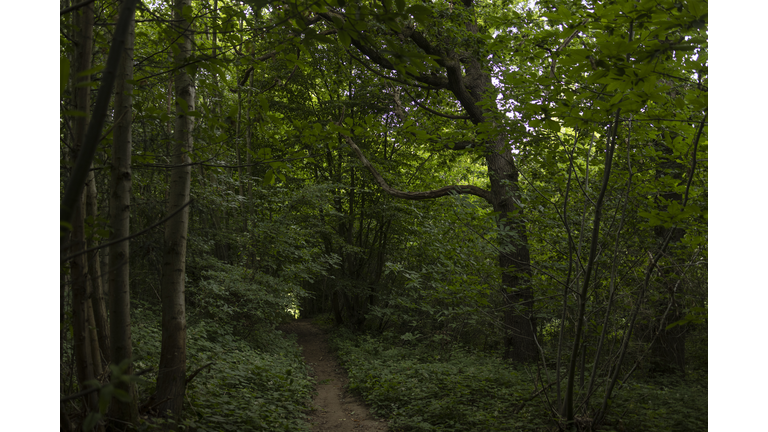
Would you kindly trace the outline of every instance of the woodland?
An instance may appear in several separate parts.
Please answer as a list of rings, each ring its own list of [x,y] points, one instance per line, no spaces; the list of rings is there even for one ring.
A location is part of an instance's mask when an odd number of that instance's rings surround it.
[[[60,2],[60,430],[306,431],[317,384],[296,337],[282,328],[300,318],[323,330],[349,380],[346,388],[394,431],[707,431],[708,237],[708,3],[701,0],[246,0],[64,0]]]

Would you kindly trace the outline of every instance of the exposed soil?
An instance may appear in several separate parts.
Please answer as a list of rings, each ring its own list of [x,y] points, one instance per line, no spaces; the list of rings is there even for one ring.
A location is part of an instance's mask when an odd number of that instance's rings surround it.
[[[367,408],[358,397],[347,392],[345,388],[348,381],[347,374],[339,365],[336,358],[329,349],[326,334],[307,319],[299,319],[279,327],[283,332],[296,334],[298,338],[298,343],[302,348],[305,361],[313,370],[313,375],[317,381],[316,389],[318,393],[313,402],[313,409],[310,416],[313,432],[350,432],[354,431],[375,432],[386,432],[388,429],[384,420],[377,420],[372,417]]]

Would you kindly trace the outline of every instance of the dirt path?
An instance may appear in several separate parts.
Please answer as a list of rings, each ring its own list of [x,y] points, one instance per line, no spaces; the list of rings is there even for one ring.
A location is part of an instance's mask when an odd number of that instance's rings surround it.
[[[314,370],[314,374],[317,384],[316,389],[318,393],[313,402],[314,409],[310,416],[313,432],[384,432],[388,430],[384,421],[374,419],[364,404],[354,395],[348,393],[345,389],[348,380],[346,373],[339,365],[335,356],[330,352],[325,334],[307,319],[300,319],[278,327],[286,333],[295,333],[298,337],[298,343],[303,349],[303,355],[306,363]]]

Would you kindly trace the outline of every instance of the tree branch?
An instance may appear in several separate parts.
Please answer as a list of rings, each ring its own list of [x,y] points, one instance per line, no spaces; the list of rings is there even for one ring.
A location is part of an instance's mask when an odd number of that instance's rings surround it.
[[[385,69],[397,71],[397,67],[388,59],[383,56],[376,50],[368,46],[364,45],[362,41],[350,34],[351,44],[356,47],[358,51],[362,53],[379,66]],[[408,73],[408,75],[417,81],[437,88],[446,88],[449,82],[447,78],[442,76],[422,74],[416,75]],[[343,15],[335,13],[320,13],[317,14],[329,22],[333,23],[333,17],[346,21]],[[437,63],[442,65],[443,60],[442,57]]]
[[[471,120],[471,117],[467,116],[461,116],[446,114],[441,113],[431,109],[422,104],[415,98],[405,89],[403,89],[408,96],[420,107],[433,114],[438,116],[450,119],[460,119]]]
[[[341,134],[363,164],[373,176],[376,181],[385,192],[397,198],[413,200],[420,200],[437,198],[452,194],[465,194],[474,195],[482,198],[489,202],[491,201],[491,197],[490,192],[473,185],[453,185],[425,192],[406,192],[395,189],[390,186],[365,157],[359,148],[350,137]]]
[[[347,52],[353,59],[357,61],[365,68],[369,71],[382,78],[388,80],[399,83],[405,85],[413,87],[423,88],[431,90],[439,90],[445,87],[437,87],[429,85],[421,85],[409,83],[402,79],[385,75],[377,71],[364,62],[364,61],[353,54],[348,49]]]
[[[76,253],[60,259],[62,263],[80,255],[100,249],[141,236],[154,228],[165,223],[182,210],[194,201],[190,200],[179,208],[169,215],[146,229],[132,235],[111,241]]]
[[[122,54],[130,22],[135,14],[137,0],[128,0],[123,3],[105,67],[101,78],[101,83],[85,138],[74,166],[62,200],[60,206],[61,234],[66,234],[71,226],[75,203],[82,193],[85,183],[99,140],[107,112],[116,78],[116,74]]]
[[[573,32],[570,36],[566,38],[560,46],[553,51],[558,52],[564,49],[577,35],[581,31],[580,27],[586,24],[589,21],[585,20],[578,24]],[[550,78],[555,78],[556,74],[556,67],[557,59],[553,55],[550,71]]]
[[[186,378],[185,383],[185,387],[204,369],[214,364],[214,362],[210,362],[195,370],[190,376]]]
[[[70,12],[93,3],[96,0],[87,0],[85,1],[84,1],[66,8],[60,11],[60,16],[62,16]]]
[[[444,144],[444,148],[446,149],[453,150],[463,150],[477,146],[477,143],[473,141],[458,141],[451,144]]]

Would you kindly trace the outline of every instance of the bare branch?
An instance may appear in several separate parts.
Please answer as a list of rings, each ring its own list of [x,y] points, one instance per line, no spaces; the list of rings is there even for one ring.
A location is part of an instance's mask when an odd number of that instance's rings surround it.
[[[441,113],[431,109],[426,106],[422,104],[407,91],[408,90],[403,89],[408,95],[418,106],[435,115],[446,118],[451,119],[460,119],[471,120],[471,117],[467,116],[461,116],[446,114]]]
[[[424,88],[432,90],[439,90],[446,87],[445,86],[439,87],[429,85],[425,86],[411,83],[409,83],[405,80],[394,77],[387,76],[377,71],[364,62],[364,61],[353,54],[348,50],[346,51],[352,58],[360,63],[364,67],[371,72],[380,77],[385,79],[405,85],[413,87]]]
[[[60,11],[60,16],[62,16],[72,11],[88,5],[94,2],[96,0],[88,0],[84,1],[66,8]]]
[[[190,376],[186,378],[185,382],[185,386],[186,386],[204,369],[213,365],[214,363],[215,362],[210,362],[195,370]]]
[[[564,49],[580,32],[580,27],[587,23],[587,19],[578,24],[572,34],[564,40],[562,44],[557,48],[556,48],[554,52],[558,52]],[[552,56],[552,62],[550,72],[550,78],[555,78],[556,74],[555,75],[556,65],[556,58]]]
[[[425,192],[405,192],[392,188],[365,157],[359,147],[355,144],[351,138],[343,134],[341,134],[363,164],[369,171],[385,192],[397,198],[413,200],[433,199],[453,194],[465,194],[474,195],[482,198],[489,202],[491,201],[491,197],[490,192],[473,185],[453,185]]]
[[[61,259],[61,262],[65,262],[80,255],[100,249],[143,235],[152,229],[165,223],[194,201],[192,199],[180,207],[166,217],[147,228],[146,229],[132,235],[111,241],[76,253],[68,256]]]

